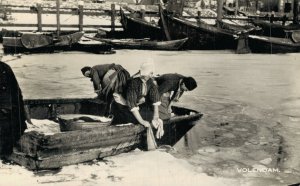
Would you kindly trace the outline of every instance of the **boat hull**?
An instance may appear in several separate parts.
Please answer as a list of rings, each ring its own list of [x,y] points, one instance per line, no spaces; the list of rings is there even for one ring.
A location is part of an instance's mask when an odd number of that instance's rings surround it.
[[[262,31],[263,35],[271,37],[279,37],[283,38],[287,36],[288,35],[290,31],[296,30],[300,30],[300,26],[298,25],[285,25],[285,26],[278,24],[274,23],[270,23],[266,21],[262,20],[255,20],[255,19],[251,22],[256,26],[261,27],[263,32]]]
[[[121,23],[125,33],[128,37],[133,38],[141,39],[142,38],[149,38],[152,40],[164,40],[165,36],[164,37],[164,33],[160,26],[156,25],[158,24],[153,24],[146,21],[140,18],[137,18],[132,15],[127,15],[125,14],[123,9],[121,7],[120,11],[121,17]]]
[[[52,134],[46,134],[35,131],[26,132],[21,138],[10,159],[15,162],[28,168],[35,170],[59,168],[63,166],[83,162],[127,152],[136,148],[145,149],[145,141],[146,129],[141,125],[134,124],[121,126],[110,125],[110,123],[96,122],[88,123],[90,122],[81,123],[75,120],[70,120],[71,125],[99,125],[96,127],[84,130],[79,130],[60,132]],[[62,114],[82,114],[103,115],[104,103],[98,101],[93,99],[66,99],[56,100],[49,99],[47,100],[24,100],[28,117],[42,119],[48,118],[55,120]],[[177,107],[173,107],[173,110],[176,115],[169,120],[164,122],[164,126],[165,134],[162,139],[156,141],[159,144],[174,145],[182,136],[196,124],[195,121],[201,118],[202,114],[190,109]],[[63,123],[68,121],[59,121]]]
[[[53,52],[56,50],[72,50],[70,49],[78,50],[82,44],[78,44],[84,33],[82,32],[69,33],[58,37],[58,38],[49,33],[25,33],[9,31],[3,31],[3,42],[4,52],[7,53],[30,52],[34,53]]]
[[[184,45],[187,42],[188,38],[181,39],[177,40],[165,41],[152,41],[145,39],[118,39],[120,40],[115,39],[101,38],[94,38],[96,37],[92,38],[91,39],[104,42],[111,45],[115,48],[122,49],[131,49],[150,50],[180,50]]]
[[[221,49],[236,49],[237,47],[238,39],[235,38],[236,34],[225,31],[227,30],[216,28],[218,27],[202,23],[191,22],[183,18],[177,17],[172,16],[174,15],[168,14],[165,10],[161,15],[165,21],[165,24],[170,35],[172,39],[179,39],[187,37],[189,38],[184,47],[188,49],[199,49],[203,50],[204,49],[208,50]]]
[[[248,38],[248,40],[249,46],[252,52],[257,53],[270,53],[268,54],[277,53],[291,53],[300,52],[300,43],[294,43],[291,39],[283,38],[278,38],[262,36],[251,36],[251,34]]]

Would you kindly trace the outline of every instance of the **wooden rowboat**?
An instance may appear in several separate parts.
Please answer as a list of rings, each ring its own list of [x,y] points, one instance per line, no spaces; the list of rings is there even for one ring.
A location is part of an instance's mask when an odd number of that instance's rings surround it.
[[[129,151],[138,147],[142,149],[145,145],[145,128],[141,125],[129,124],[122,126],[113,126],[106,122],[97,121],[91,122],[81,122],[77,118],[87,117],[79,114],[103,115],[104,104],[96,100],[90,99],[45,99],[41,100],[25,100],[26,109],[28,114],[31,118],[43,119],[47,118],[57,120],[60,115],[60,124],[67,124],[70,126],[65,125],[64,132],[58,132],[50,134],[41,133],[36,131],[25,132],[21,138],[18,147],[14,149],[13,153],[9,159],[32,170],[48,169],[59,168],[66,165],[74,164],[114,155]],[[174,145],[182,136],[196,124],[194,121],[201,118],[202,114],[196,111],[184,108],[177,107],[173,107],[174,116],[169,120],[164,122],[164,126],[165,134],[163,138],[157,141],[160,144]],[[62,115],[65,114],[78,114],[70,119],[70,115]]]
[[[95,40],[104,42],[110,44],[115,48],[124,49],[135,49],[154,50],[180,50],[186,42],[187,42],[188,38],[181,39],[168,41],[152,41],[148,39],[111,39],[105,38],[87,37],[94,40]]]
[[[26,32],[16,32],[12,31],[2,30],[2,34],[3,46],[5,50],[5,52],[14,51],[31,51],[48,50],[56,48],[69,47],[73,46],[73,45],[78,43],[84,33],[82,32],[77,32],[69,34],[62,35],[58,37],[55,36],[51,33],[42,33],[36,32],[38,33]]]

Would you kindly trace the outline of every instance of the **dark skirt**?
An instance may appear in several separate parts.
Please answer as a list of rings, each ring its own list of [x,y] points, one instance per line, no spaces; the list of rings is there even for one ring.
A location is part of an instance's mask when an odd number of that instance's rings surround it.
[[[113,118],[111,124],[114,125],[119,124],[123,124],[130,123],[139,124],[139,123],[134,116],[130,110],[128,106],[125,106],[115,102],[116,101],[113,101],[111,107],[111,112],[113,116]],[[145,103],[144,103],[140,105],[139,106],[139,111],[143,119],[147,121],[151,122],[153,118],[153,105]]]

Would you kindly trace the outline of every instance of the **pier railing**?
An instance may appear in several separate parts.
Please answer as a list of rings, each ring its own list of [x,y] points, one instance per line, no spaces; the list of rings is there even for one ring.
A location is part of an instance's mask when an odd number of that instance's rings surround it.
[[[91,29],[95,31],[99,28],[107,28],[113,30],[117,28],[121,28],[121,25],[117,25],[115,24],[117,16],[120,16],[120,11],[116,9],[116,5],[111,3],[110,9],[98,9],[84,8],[81,4],[76,8],[59,8],[59,14],[78,15],[78,24],[62,24],[58,23],[61,29],[66,28],[76,28],[80,31]],[[21,23],[0,23],[0,27],[4,28],[11,27],[29,27],[33,30],[42,31],[46,31],[46,28],[54,28],[58,27],[58,24],[51,24],[43,23],[42,16],[44,14],[57,14],[56,7],[42,7],[41,4],[36,4],[36,6],[24,6],[10,5],[6,5],[2,7],[2,11],[5,11],[6,14],[17,13],[22,13],[26,14],[28,13],[37,15],[37,24]],[[84,16],[104,16],[111,17],[110,24],[103,25],[95,24],[84,24]],[[216,19],[216,17],[208,17],[199,15],[199,16],[188,15],[183,17],[189,18],[204,19]],[[158,11],[146,11],[144,15],[154,17],[159,17]],[[244,18],[224,17],[224,19],[239,20],[243,20],[247,21],[251,19],[256,19],[254,18]],[[132,8],[131,11],[135,11]],[[260,18],[264,20],[264,17]]]
[[[4,28],[9,27],[29,27],[33,29],[31,30],[43,31],[48,27],[55,27],[55,28],[59,25],[60,28],[78,28],[79,31],[83,31],[85,27],[86,28],[110,28],[112,31],[116,28],[121,28],[121,25],[115,25],[116,17],[120,12],[115,8],[115,4],[111,4],[111,9],[107,10],[101,9],[90,9],[84,8],[81,4],[76,8],[59,8],[59,14],[78,15],[78,24],[59,24],[61,23],[51,24],[43,23],[42,16],[44,14],[57,14],[56,7],[42,7],[40,3],[35,6],[26,6],[4,5],[4,11],[8,14],[16,13],[33,14],[33,13],[37,15],[37,24],[23,23],[0,23],[0,27]],[[84,24],[84,16],[111,16],[111,24],[102,25],[96,24]]]

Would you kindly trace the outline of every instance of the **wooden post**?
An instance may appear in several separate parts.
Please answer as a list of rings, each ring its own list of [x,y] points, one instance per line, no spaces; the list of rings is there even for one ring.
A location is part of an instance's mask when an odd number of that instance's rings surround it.
[[[38,31],[41,32],[42,30],[42,9],[41,4],[38,3],[37,6],[37,15],[38,27]]]
[[[235,15],[239,14],[238,13],[239,5],[238,1],[240,0],[235,0]]]
[[[60,9],[60,0],[56,0],[56,11],[57,25],[57,36],[61,35],[60,34],[60,29],[61,31],[60,24],[60,11],[59,13]]]
[[[83,7],[84,6],[80,5],[79,4],[78,9],[79,13],[78,11],[79,17],[79,31],[83,31]]]
[[[299,12],[298,8],[299,10],[299,0],[294,0],[293,7],[293,24],[299,24],[298,16]]]
[[[111,31],[115,31],[115,17],[116,13],[115,8],[115,4],[111,4]]]
[[[201,11],[197,11],[198,20],[200,21],[201,13]]]
[[[222,20],[223,12],[223,0],[217,0],[217,21],[221,21]]]
[[[141,19],[144,19],[145,17],[146,12],[145,7],[146,9],[145,5],[141,5]]]
[[[283,0],[279,0],[278,3],[278,12],[283,13],[283,8],[284,4]]]

